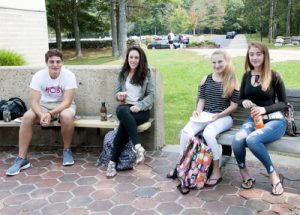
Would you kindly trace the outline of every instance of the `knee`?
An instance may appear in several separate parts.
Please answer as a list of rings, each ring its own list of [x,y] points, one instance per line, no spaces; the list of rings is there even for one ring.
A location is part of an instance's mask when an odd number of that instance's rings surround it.
[[[245,130],[241,130],[237,132],[234,137],[233,142],[233,143],[237,143],[242,141],[246,139],[248,135],[248,134]]]
[[[257,146],[257,140],[256,135],[250,134],[252,135],[250,135],[246,138],[246,142],[249,149],[253,148],[256,144]]]
[[[130,113],[130,111],[128,110],[130,110],[128,106],[118,106],[116,113],[118,118],[119,118],[125,115]]]
[[[203,136],[206,141],[211,139],[215,139],[217,134],[216,133],[213,127],[209,126],[205,129],[204,128],[203,135]]]
[[[181,139],[184,138],[187,140],[193,137],[194,135],[190,132],[186,130],[183,129],[180,134],[180,137]]]
[[[59,115],[60,121],[60,122],[62,125],[69,124],[73,124],[74,119],[74,115],[71,111],[67,110],[62,111]]]
[[[232,141],[232,148],[235,149],[236,149],[242,146],[242,144],[243,146],[248,135],[246,131],[245,130],[241,130],[237,132],[234,137]]]
[[[25,113],[22,118],[22,124],[25,125],[33,125],[35,122],[37,118],[37,116],[31,109],[26,112]]]

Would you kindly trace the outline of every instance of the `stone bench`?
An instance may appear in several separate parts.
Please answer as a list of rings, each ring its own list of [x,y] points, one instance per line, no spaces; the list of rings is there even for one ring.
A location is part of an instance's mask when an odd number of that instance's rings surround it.
[[[115,111],[117,104],[115,99],[114,92],[117,82],[118,74],[120,70],[120,66],[100,66],[65,66],[75,74],[78,86],[75,96],[75,102],[77,106],[77,114],[81,118],[74,121],[75,125],[75,129],[72,146],[74,148],[98,148],[102,145],[103,137],[108,130],[118,127],[118,121],[116,120]],[[155,102],[150,114],[150,120],[138,127],[141,143],[148,150],[156,150],[161,148],[165,145],[164,136],[163,99],[162,77],[160,73],[156,70],[152,68],[156,85],[155,94]],[[0,67],[0,74],[1,99],[8,99],[11,97],[20,97],[28,106],[29,85],[33,74],[43,67],[26,67]],[[56,121],[51,124],[50,128],[42,128],[39,126],[34,126],[34,132],[32,140],[31,147],[54,148],[63,146],[60,132],[59,123]],[[12,121],[8,123],[0,121],[0,147],[14,147],[18,145],[18,131],[20,123]],[[110,114],[114,115],[106,121],[100,121],[100,105],[105,100],[109,115]]]
[[[249,114],[249,110],[242,108],[238,108],[238,110],[232,114],[233,116],[234,122],[233,126],[230,130],[223,133],[218,136],[218,141],[223,147],[223,155],[231,155],[231,146],[232,140],[236,132],[240,129],[243,122],[245,121]],[[296,137],[293,137],[285,135],[280,139],[276,141],[266,144],[266,146],[269,151],[273,151],[294,154],[300,154],[300,136]],[[287,89],[286,92],[287,96],[287,100],[294,106],[294,115],[297,128],[299,133],[300,127],[300,89]]]
[[[76,115],[81,119],[75,119],[74,122],[74,126],[80,128],[92,128],[109,129],[113,129],[118,128],[119,124],[118,120],[114,118],[109,119],[106,121],[100,121],[100,117],[96,116],[80,116]],[[0,120],[0,127],[19,127],[21,123],[21,119],[19,117],[18,119],[10,121],[11,122],[5,122],[2,120]],[[149,129],[151,126],[154,120],[155,119],[151,118],[148,121],[142,124],[137,127],[139,133],[143,132]],[[51,122],[49,126],[50,127],[61,127],[60,123],[56,120],[52,122]]]

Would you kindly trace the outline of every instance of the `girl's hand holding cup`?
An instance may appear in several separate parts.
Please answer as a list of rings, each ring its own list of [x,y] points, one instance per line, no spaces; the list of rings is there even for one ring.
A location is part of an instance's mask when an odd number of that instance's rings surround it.
[[[126,92],[119,92],[117,95],[118,101],[119,99],[120,104],[125,104],[126,94]]]

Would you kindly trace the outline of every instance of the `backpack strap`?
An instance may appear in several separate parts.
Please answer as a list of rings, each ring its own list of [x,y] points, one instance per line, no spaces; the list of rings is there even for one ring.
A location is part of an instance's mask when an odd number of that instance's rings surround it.
[[[10,101],[14,101],[21,105],[23,109],[24,112],[28,111],[27,110],[27,109],[26,105],[24,101],[18,97],[13,97],[8,100]]]
[[[178,190],[184,195],[188,194],[190,192],[190,188],[183,188],[181,184],[181,183],[178,185],[177,186]]]

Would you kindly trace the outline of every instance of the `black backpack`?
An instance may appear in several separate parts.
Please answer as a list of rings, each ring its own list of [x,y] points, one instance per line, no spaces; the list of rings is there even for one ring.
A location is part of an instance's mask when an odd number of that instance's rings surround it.
[[[1,100],[0,103],[0,120],[3,120],[3,112],[7,107],[9,111],[10,111],[12,120],[17,118],[23,116],[23,115],[27,110],[27,108],[24,102],[24,101],[17,97],[13,97],[8,100],[9,101],[3,100]]]
[[[284,109],[283,114],[287,122],[287,128],[285,134],[289,136],[299,136],[299,132],[298,134],[297,129],[294,116],[294,108],[292,104],[290,103],[288,103],[286,108]]]

